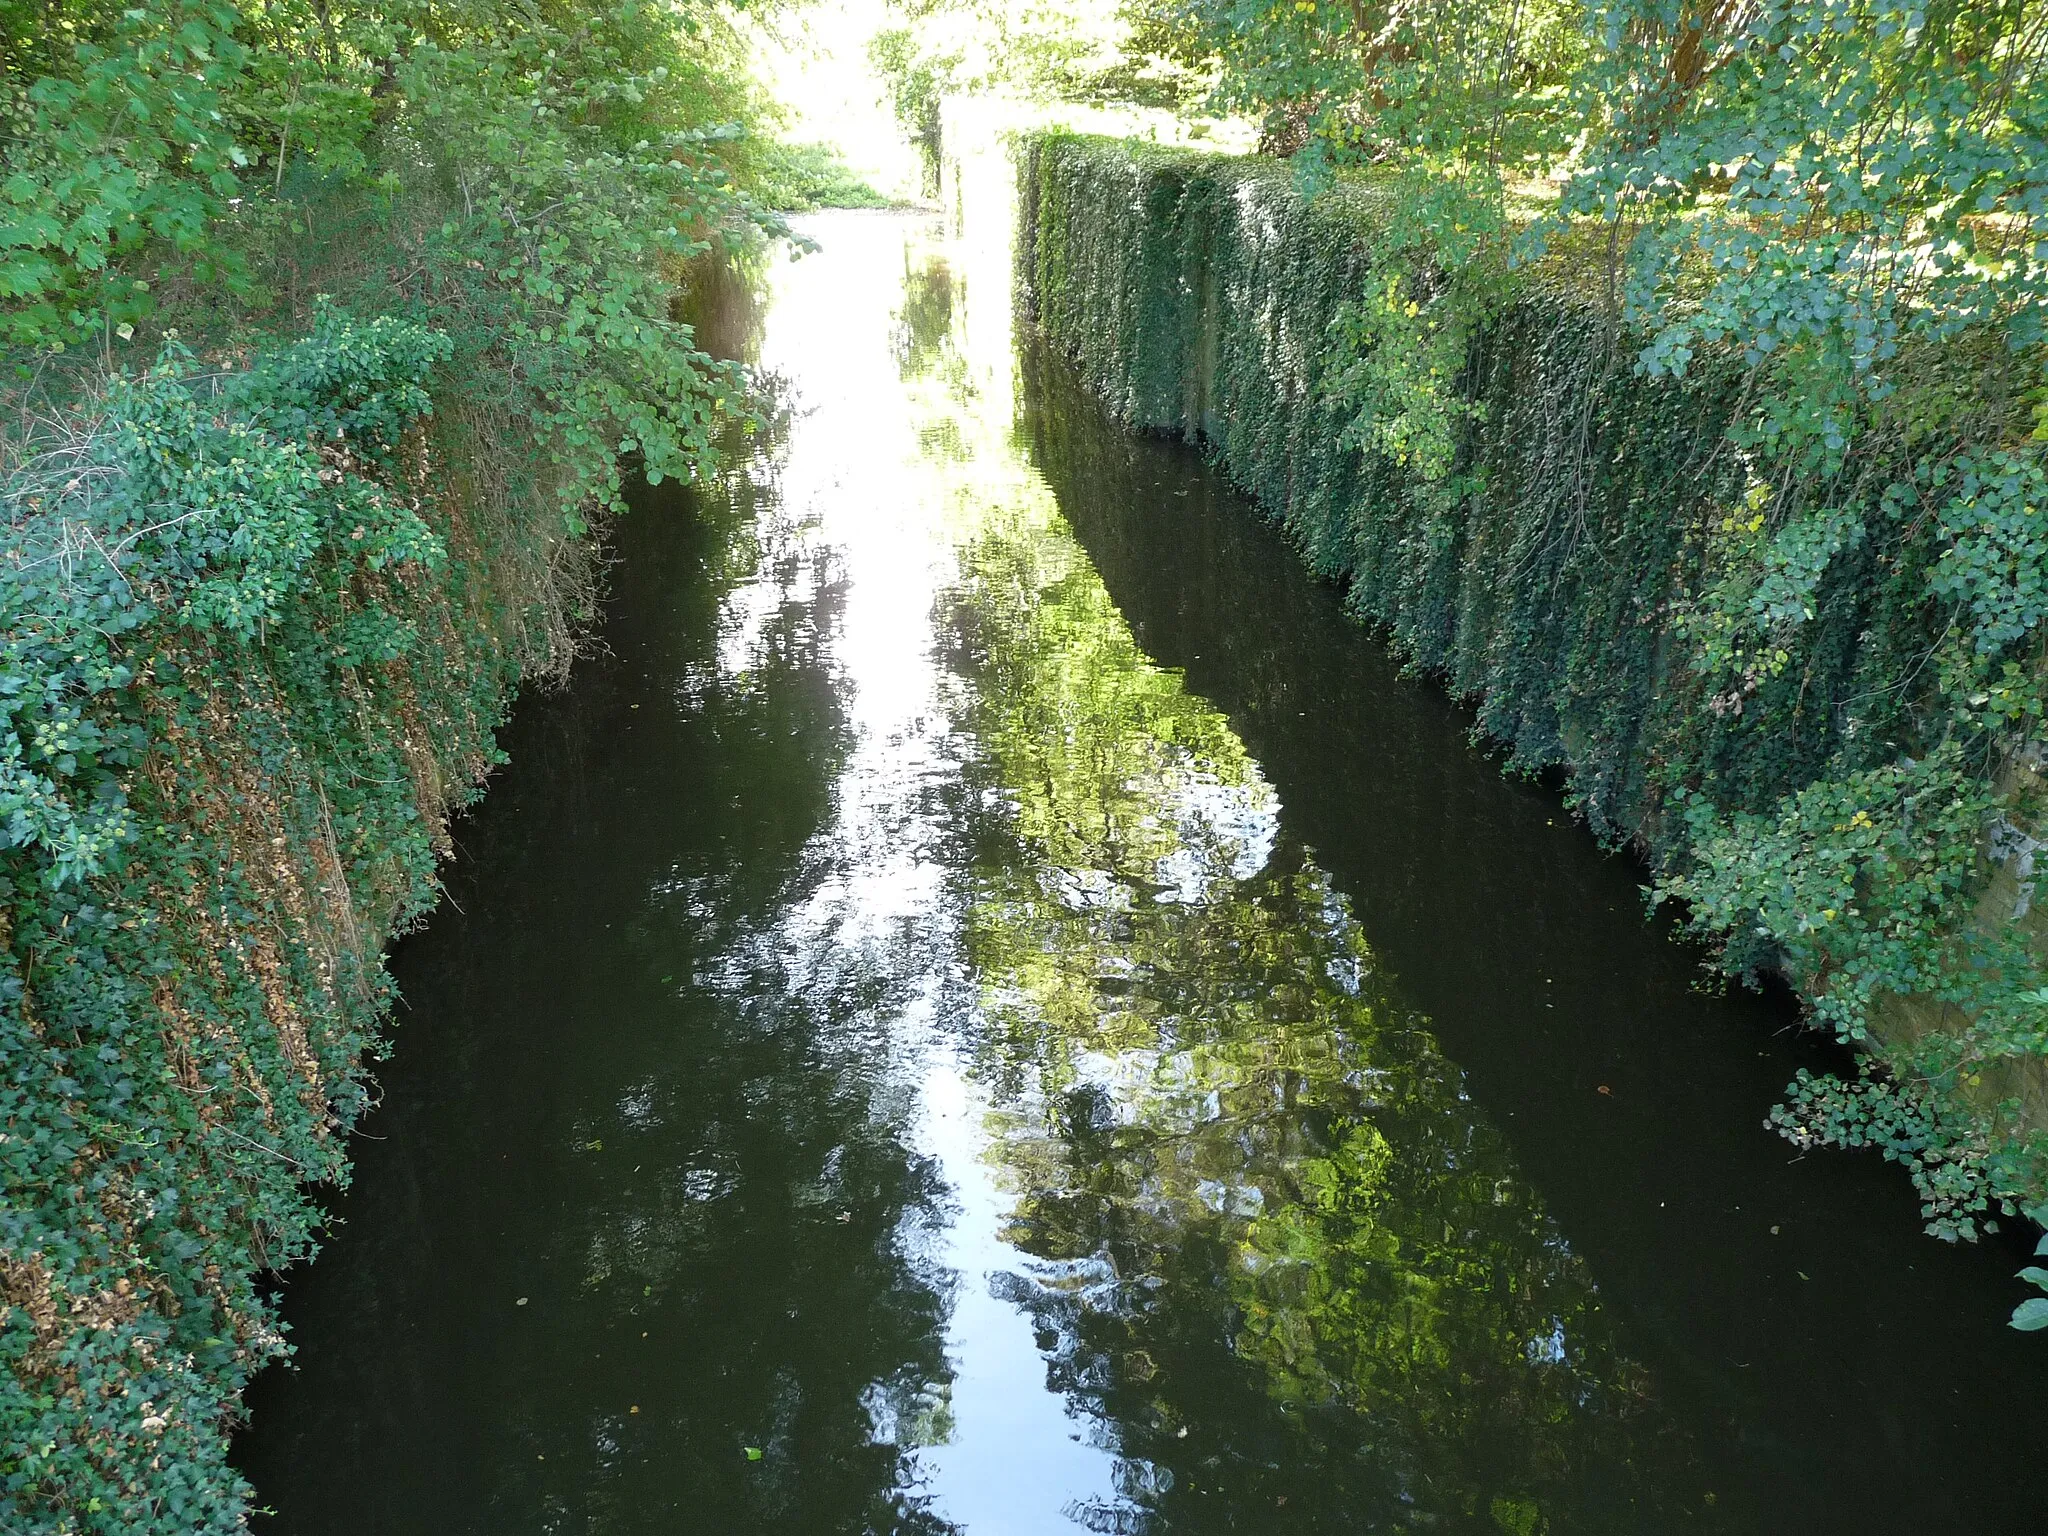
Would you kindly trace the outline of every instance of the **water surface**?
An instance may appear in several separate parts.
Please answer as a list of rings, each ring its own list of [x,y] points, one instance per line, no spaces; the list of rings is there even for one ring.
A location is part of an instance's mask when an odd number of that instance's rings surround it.
[[[648,491],[623,527],[605,643],[562,695],[526,701],[505,740],[513,763],[458,834],[448,902],[395,959],[407,1004],[334,1241],[285,1291],[299,1365],[258,1382],[240,1457],[279,1533],[760,1532],[2022,1532],[2041,1528],[2048,1351],[2004,1331],[2014,1254],[1925,1241],[1904,1178],[1868,1159],[1799,1158],[1760,1123],[1793,1068],[1819,1060],[1780,1005],[1701,992],[1696,960],[1642,918],[1636,870],[1598,855],[1544,789],[1504,781],[1442,698],[1408,681],[1188,451],[1113,431],[1054,361],[1011,340],[1001,251],[950,244],[918,217],[835,214],[813,224],[825,252],[775,270],[759,346],[778,419],[714,486]]]

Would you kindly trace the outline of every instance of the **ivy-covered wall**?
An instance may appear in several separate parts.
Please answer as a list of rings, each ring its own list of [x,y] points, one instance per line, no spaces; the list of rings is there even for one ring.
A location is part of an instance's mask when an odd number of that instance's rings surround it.
[[[30,444],[8,481],[0,637],[0,1294],[0,1527],[10,1531],[229,1531],[243,1528],[248,1492],[226,1460],[239,1388],[287,1346],[258,1277],[314,1252],[322,1187],[348,1180],[347,1134],[366,1109],[391,991],[380,961],[385,939],[431,906],[447,820],[498,757],[492,735],[519,680],[561,671],[592,596],[592,550],[561,510],[562,475],[539,457],[506,376],[436,331],[390,317],[364,321],[325,310],[307,338],[261,349],[227,372],[177,354]]]
[[[2038,915],[2031,913],[2030,755],[1955,726],[1955,708],[1995,714],[2000,682],[1960,684],[1942,657],[1978,624],[1968,661],[1999,680],[2022,675],[2040,648],[2023,601],[2041,550],[1990,527],[1981,486],[2012,465],[1994,455],[2024,411],[2004,360],[1965,336],[1915,369],[1929,427],[1881,461],[1769,500],[1802,509],[1788,522],[1766,527],[1756,461],[1729,429],[1743,406],[1740,358],[1700,355],[1680,380],[1638,370],[1596,252],[1561,250],[1502,278],[1495,301],[1462,329],[1430,316],[1441,281],[1405,239],[1391,188],[1342,176],[1310,198],[1285,163],[1049,133],[1020,144],[1019,304],[1120,420],[1199,442],[1413,665],[1441,678],[1517,771],[1558,770],[1595,834],[1644,856],[1736,974],[1781,969],[1802,989],[1817,1021],[1874,1050],[1866,1082],[1800,1081],[1778,1116],[1793,1137],[1881,1147],[1913,1170],[1933,1232],[1962,1238],[2047,1194]],[[1943,583],[1962,566],[2000,574],[1961,603]],[[2023,613],[2012,640],[1985,639],[1984,612]],[[2032,490],[1996,492],[2031,539]]]

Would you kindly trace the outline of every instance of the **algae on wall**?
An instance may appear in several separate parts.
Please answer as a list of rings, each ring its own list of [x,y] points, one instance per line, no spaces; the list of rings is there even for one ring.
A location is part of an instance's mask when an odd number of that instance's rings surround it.
[[[1505,299],[1466,338],[1454,371],[1454,452],[1434,476],[1357,442],[1355,401],[1340,387],[1347,305],[1389,268],[1425,293],[1437,275],[1397,250],[1392,188],[1349,177],[1308,198],[1284,163],[1044,134],[1021,145],[1018,274],[1020,310],[1075,362],[1087,387],[1123,422],[1199,441],[1413,666],[1441,677],[1518,771],[1562,770],[1574,805],[1604,841],[1632,846],[1664,875],[1695,865],[1720,818],[1826,817],[1820,791],[1868,785],[1954,750],[1929,732],[1937,680],[1928,660],[1956,620],[1926,595],[1945,528],[1896,486],[1931,481],[1896,442],[1828,482],[1795,486],[1790,501],[1853,529],[1830,545],[1768,656],[1705,666],[1701,637],[1732,538],[1753,536],[1755,466],[1730,429],[1742,407],[1743,370],[1735,356],[1699,356],[1681,380],[1641,375],[1594,263],[1566,250],[1517,275]],[[2002,1204],[2041,1202],[2048,1109],[2036,1051],[1985,1047],[1954,1000],[2000,984],[1969,975],[1957,941],[1926,1001],[1887,996],[1874,979],[1933,972],[1859,962],[1851,1037],[1865,1035],[1910,1086],[1911,1101],[1879,1099],[1875,1126],[1831,1089],[1797,1084],[1788,1129],[1877,1142],[1914,1168],[1933,1231],[1966,1237]],[[2021,1011],[2038,968],[2007,900],[1984,896],[1983,807],[2004,805],[1987,781],[1931,810],[1888,781],[1904,840],[1948,838],[1942,871],[1884,913],[2004,945],[2008,1012]],[[2014,412],[2013,372],[1964,338],[1923,371],[1944,394],[1943,453],[1996,438]],[[1797,947],[1737,924],[1726,962],[1736,971],[1784,964],[1823,1018],[1853,993],[1846,967],[1797,963]],[[1868,861],[1841,877],[1851,893],[1868,889]]]

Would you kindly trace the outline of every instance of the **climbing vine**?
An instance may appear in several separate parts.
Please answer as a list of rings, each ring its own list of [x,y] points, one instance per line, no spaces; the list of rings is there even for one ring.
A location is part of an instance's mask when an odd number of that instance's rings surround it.
[[[321,1229],[316,1187],[342,1184],[390,994],[381,946],[431,905],[446,820],[499,758],[492,733],[520,680],[561,672],[592,609],[592,524],[620,504],[627,475],[694,477],[722,435],[753,425],[743,373],[706,355],[671,308],[695,264],[781,231],[751,189],[790,168],[741,128],[755,101],[731,15],[715,6],[316,6],[13,4],[0,0],[0,389],[10,410],[0,437],[0,1232],[0,1529],[30,1533],[229,1532],[245,1527],[250,1493],[226,1458],[241,1384],[289,1348],[258,1278],[314,1253]]]

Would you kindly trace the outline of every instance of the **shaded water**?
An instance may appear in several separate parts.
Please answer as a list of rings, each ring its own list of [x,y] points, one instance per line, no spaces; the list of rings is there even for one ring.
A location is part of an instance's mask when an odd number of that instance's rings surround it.
[[[240,1457],[279,1533],[908,1531],[2023,1532],[2042,1528],[2048,1350],[2006,1332],[2012,1254],[1924,1240],[1904,1178],[1868,1159],[1798,1158],[1759,1123],[1791,1070],[1814,1059],[1777,1006],[1696,992],[1696,961],[1642,919],[1634,869],[1599,856],[1544,791],[1504,781],[1437,694],[1397,678],[1372,641],[1186,450],[1114,432],[1053,361],[1011,345],[1001,260],[950,250],[917,218],[846,214],[815,223],[826,253],[777,270],[760,349],[786,411],[752,456],[702,492],[649,491],[623,527],[605,646],[562,696],[527,701],[506,736],[512,763],[459,835],[449,901],[395,959],[408,1004],[334,1243],[286,1292],[300,1364],[258,1382]]]

